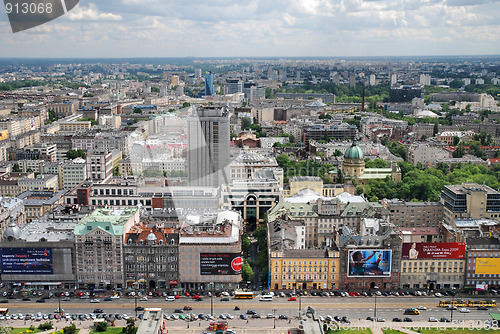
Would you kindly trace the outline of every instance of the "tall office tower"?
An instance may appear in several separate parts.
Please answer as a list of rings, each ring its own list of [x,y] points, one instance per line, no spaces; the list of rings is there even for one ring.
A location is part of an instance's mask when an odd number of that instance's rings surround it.
[[[225,94],[227,94],[242,93],[243,91],[243,81],[242,81],[238,79],[227,79],[226,82],[224,89],[225,87]]]
[[[202,75],[202,70],[200,69],[195,69],[195,78],[197,79],[201,79]]]
[[[205,96],[210,96],[214,95],[215,91],[214,90],[213,80],[213,76],[212,72],[206,72],[205,75]]]
[[[221,184],[229,184],[229,156],[230,144],[229,114],[225,108],[222,109],[205,107],[196,109],[188,118],[188,177],[190,186],[206,186],[217,187]]]
[[[171,85],[174,86],[178,86],[180,82],[179,76],[177,75],[172,75],[171,80]]]
[[[391,76],[391,86],[394,85],[396,85],[397,81],[397,75],[396,73],[392,73]]]

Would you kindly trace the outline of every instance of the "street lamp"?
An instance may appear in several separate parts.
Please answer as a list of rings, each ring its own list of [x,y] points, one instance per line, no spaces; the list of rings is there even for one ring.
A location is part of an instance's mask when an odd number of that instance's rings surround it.
[[[137,312],[138,314],[137,305],[137,282],[134,283],[134,288],[135,292],[134,292],[135,308],[135,315],[137,319]]]
[[[450,307],[451,315],[451,322],[453,322],[453,311],[455,307],[454,302],[454,295],[455,297],[454,287],[451,288],[452,292],[452,299]]]
[[[272,312],[273,310],[273,317],[274,325],[274,329],[276,329],[276,315],[275,317],[277,309],[273,309]]]
[[[209,283],[211,291],[210,295],[211,299],[211,313],[212,317],[214,316],[213,307],[213,282],[211,282]]]
[[[377,297],[377,293],[375,292],[378,292],[377,287],[374,287],[375,291],[374,296],[374,317],[376,320],[376,314],[377,308],[376,310],[377,305],[376,303]]]

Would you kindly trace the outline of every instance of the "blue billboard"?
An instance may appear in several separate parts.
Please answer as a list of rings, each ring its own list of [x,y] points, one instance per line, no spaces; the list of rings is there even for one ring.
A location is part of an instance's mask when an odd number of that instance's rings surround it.
[[[1,268],[2,274],[22,274],[20,275],[31,274],[35,275],[44,274],[53,274],[53,267],[52,248],[2,248],[0,250]]]
[[[391,277],[392,250],[388,249],[364,249],[362,250],[348,250],[348,277],[362,277],[366,276],[377,277]]]

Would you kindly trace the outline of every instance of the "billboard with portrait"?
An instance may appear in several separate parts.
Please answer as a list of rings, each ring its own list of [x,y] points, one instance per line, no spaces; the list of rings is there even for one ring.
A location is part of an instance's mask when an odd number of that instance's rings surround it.
[[[243,260],[240,253],[200,253],[200,275],[237,275],[241,274]]]
[[[52,248],[0,248],[1,268],[2,274],[40,275],[53,274],[53,267]]]
[[[391,277],[392,250],[388,249],[355,249],[348,251],[348,271],[347,273],[348,277],[363,277],[367,276],[374,277]]]
[[[458,242],[456,243],[404,243],[402,246],[402,259],[463,259],[465,256],[465,242]]]

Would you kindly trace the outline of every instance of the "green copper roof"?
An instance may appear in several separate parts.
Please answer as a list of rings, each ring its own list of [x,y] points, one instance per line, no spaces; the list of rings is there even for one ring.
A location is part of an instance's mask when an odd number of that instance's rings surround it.
[[[353,141],[353,143],[351,147],[346,150],[344,157],[346,159],[363,159],[364,157],[362,150],[357,146],[356,141]]]
[[[115,236],[123,235],[124,231],[124,226],[132,216],[134,216],[138,209],[136,206],[124,209],[116,209],[114,210],[101,208],[97,209],[89,216],[84,218],[75,226],[74,233],[77,236],[86,234],[95,229],[99,228]]]

